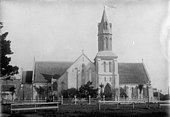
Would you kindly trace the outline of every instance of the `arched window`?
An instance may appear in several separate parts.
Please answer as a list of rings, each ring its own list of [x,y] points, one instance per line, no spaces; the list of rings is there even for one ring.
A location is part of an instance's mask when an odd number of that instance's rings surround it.
[[[85,82],[85,64],[83,62],[82,67],[82,71],[81,75],[82,79],[82,83],[84,86]]]
[[[106,39],[104,37],[103,42],[103,50],[107,49],[106,48]]]
[[[111,76],[110,79],[110,83],[112,79],[112,78]]]
[[[109,43],[107,36],[106,39],[106,49],[108,49],[109,44],[108,41]]]
[[[110,38],[110,43],[109,41],[110,50],[112,47],[112,38]]]
[[[109,72],[112,72],[112,64],[113,63],[109,62]]]
[[[106,72],[106,62],[104,62],[104,72]]]
[[[61,85],[61,89],[64,90],[64,86],[65,84],[62,80]]]
[[[104,93],[106,97],[112,97],[112,93],[111,86],[109,83],[107,83],[104,89]]]

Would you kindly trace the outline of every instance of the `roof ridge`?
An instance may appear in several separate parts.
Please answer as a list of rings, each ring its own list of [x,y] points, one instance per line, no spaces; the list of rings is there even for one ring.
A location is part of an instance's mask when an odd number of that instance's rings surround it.
[[[141,63],[130,62],[119,62],[117,63],[122,63],[133,64],[143,64]]]
[[[150,83],[151,81],[151,80],[148,72],[146,68],[146,65],[143,63],[142,62],[143,68],[147,77],[149,81]]]
[[[41,62],[52,62],[50,63],[54,62],[57,63],[64,62],[69,63],[73,63],[73,61],[35,61],[36,63]]]

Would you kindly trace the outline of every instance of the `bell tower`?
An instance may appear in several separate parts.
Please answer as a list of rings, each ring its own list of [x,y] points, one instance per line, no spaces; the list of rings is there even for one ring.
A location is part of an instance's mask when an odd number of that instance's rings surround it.
[[[103,15],[101,21],[98,25],[98,51],[112,51],[112,24],[108,22],[108,20],[106,15],[105,8],[103,11]]]
[[[104,8],[102,18],[100,23],[98,23],[98,52],[95,58],[96,74],[97,87],[99,90],[99,94],[107,92],[108,94],[109,90],[114,100],[118,100],[119,98],[119,79],[118,68],[118,64],[117,60],[118,56],[112,52],[112,24],[110,23],[109,22],[107,18],[105,9]]]

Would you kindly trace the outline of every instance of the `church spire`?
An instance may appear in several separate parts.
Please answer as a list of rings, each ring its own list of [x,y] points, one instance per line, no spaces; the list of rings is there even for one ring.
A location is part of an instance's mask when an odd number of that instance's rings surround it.
[[[108,22],[107,16],[106,15],[105,8],[104,6],[103,14],[102,18],[101,23],[104,22]]]
[[[98,25],[98,51],[112,51],[112,24],[108,22],[108,20],[106,14],[105,8],[104,8],[102,17],[101,21]]]

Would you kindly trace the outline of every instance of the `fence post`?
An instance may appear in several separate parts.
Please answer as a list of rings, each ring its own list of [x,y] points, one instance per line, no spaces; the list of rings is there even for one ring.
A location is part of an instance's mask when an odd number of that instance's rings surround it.
[[[76,95],[74,96],[75,100],[75,105],[76,103]]]
[[[103,95],[103,100],[105,103],[105,95]]]
[[[61,104],[63,104],[63,96],[61,96]]]
[[[45,102],[47,102],[47,97],[45,97]]]
[[[118,107],[119,103],[117,102],[116,108],[118,109]]]
[[[55,102],[55,97],[53,95],[53,102]]]
[[[11,105],[11,115],[12,113],[12,103]]]
[[[35,107],[35,113],[36,111],[36,103],[34,101]]]
[[[91,96],[89,94],[89,104],[91,104]]]
[[[98,103],[98,109],[101,110],[101,106],[99,100]]]

